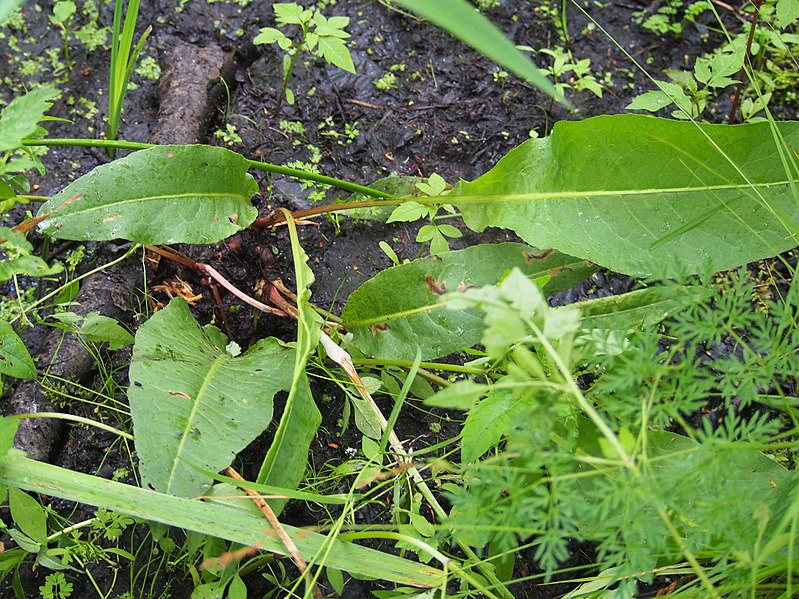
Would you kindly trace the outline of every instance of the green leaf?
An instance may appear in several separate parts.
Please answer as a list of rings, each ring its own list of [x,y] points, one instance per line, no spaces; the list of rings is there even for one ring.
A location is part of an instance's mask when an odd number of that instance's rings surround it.
[[[228,588],[228,593],[227,595],[228,599],[247,599],[247,589],[245,584],[239,575],[235,575],[232,580]]]
[[[778,0],[776,7],[776,11],[777,23],[780,28],[784,28],[794,23],[799,17],[799,0]]]
[[[288,39],[282,32],[274,28],[268,27],[260,28],[260,32],[253,40],[253,44],[258,45],[265,44],[269,44],[277,42],[284,42],[284,40]]]
[[[47,545],[47,516],[45,510],[38,501],[26,493],[17,488],[9,487],[9,500],[11,516],[14,522],[20,530],[34,541],[42,545]]]
[[[37,378],[37,373],[35,365],[23,342],[16,333],[13,328],[8,322],[0,320],[0,374],[6,375],[18,378],[33,380]]]
[[[437,0],[433,3],[429,0],[397,0],[397,4],[422,16],[458,38],[465,43],[514,74],[534,85],[555,99],[559,98],[555,87],[523,53],[504,34],[473,6],[464,0]]]
[[[59,273],[63,270],[63,265],[57,263],[51,267],[43,260],[37,256],[27,255],[23,255],[12,259],[0,261],[0,281],[9,280],[15,275],[46,276]]]
[[[54,101],[60,94],[52,87],[44,86],[33,90],[22,96],[17,97],[0,112],[0,152],[17,149],[22,145],[22,140],[36,133],[38,129],[37,124],[51,107]],[[0,9],[1,16],[4,9]]]
[[[386,223],[399,222],[412,222],[428,216],[430,211],[429,207],[418,202],[414,201],[406,201],[396,207],[387,220]]]
[[[301,6],[295,3],[277,3],[273,5],[273,9],[276,16],[276,20],[279,25],[293,24],[300,25],[310,22],[313,14],[311,10],[305,9]]]
[[[525,398],[507,389],[494,389],[486,397],[469,410],[462,432],[461,449],[461,460],[463,464],[474,462],[489,449],[498,443],[501,439],[512,427],[519,415],[520,411],[526,410],[531,401],[529,397]]]
[[[781,157],[791,147],[799,147],[799,122],[777,123],[775,132],[767,122],[734,126],[701,124],[634,115],[599,116],[580,122],[558,122],[551,137],[530,140],[508,153],[492,170],[471,183],[461,183],[446,197],[459,206],[467,226],[479,232],[492,225],[511,229],[531,245],[553,248],[627,274],[670,276],[709,268],[722,271],[796,247],[798,207],[794,196],[795,174],[787,175]],[[775,142],[774,135],[782,136],[784,147]]]
[[[414,261],[387,269],[366,282],[351,295],[342,314],[345,326],[354,335],[352,344],[365,354],[385,358],[414,360],[415,346],[419,344],[424,360],[434,359],[472,346],[480,342],[483,330],[483,314],[476,309],[448,310],[440,296],[447,292],[498,283],[506,271],[516,266],[531,278],[552,276],[544,290],[548,295],[569,288],[593,272],[584,262],[556,252],[539,252],[524,244],[504,243],[476,246]]]
[[[69,185],[40,208],[39,216],[46,216],[39,226],[46,234],[63,239],[88,240],[126,239],[142,244],[213,243],[225,238],[248,226],[256,218],[257,212],[250,199],[258,188],[252,176],[247,173],[248,163],[241,155],[219,147],[191,145],[187,146],[159,146],[135,152],[123,158],[96,168]]]
[[[353,74],[356,72],[350,53],[344,42],[340,38],[329,36],[320,36],[319,38],[317,51],[327,62]]]
[[[72,471],[22,457],[21,452],[13,451],[0,460],[0,483],[96,506],[135,517],[213,536],[281,555],[288,554],[285,546],[260,515],[254,515],[239,508],[168,495]],[[439,587],[446,579],[446,575],[440,570],[412,561],[313,532],[284,524],[283,528],[294,541],[301,556],[310,563],[324,553],[326,567],[345,570],[355,575],[423,587]]]
[[[293,356],[293,369],[289,387],[290,391],[272,444],[261,466],[255,482],[295,489],[305,471],[310,444],[316,433],[322,418],[312,396],[306,371],[307,361],[319,342],[323,320],[309,305],[310,291],[315,276],[307,264],[309,258],[299,244],[294,223],[290,221],[288,225],[291,235],[295,277],[297,288],[297,336],[296,349]],[[285,499],[272,499],[269,503],[275,513],[279,513],[285,504]]]
[[[23,4],[25,0],[4,0],[0,5],[0,26],[3,26],[9,17]]]
[[[14,447],[14,440],[19,424],[19,420],[5,417],[0,417],[0,460]],[[0,502],[4,501],[5,495],[5,489],[3,488],[0,494]]]
[[[49,20],[55,24],[62,24],[70,18],[76,11],[75,3],[71,0],[58,0],[53,7],[53,13]]]
[[[80,333],[84,335],[91,341],[108,342],[110,350],[117,350],[127,346],[133,344],[134,340],[133,336],[126,330],[114,319],[100,314],[96,312],[92,312],[86,315],[80,327]]]
[[[622,331],[633,330],[657,324],[675,311],[684,307],[694,298],[698,297],[698,290],[688,287],[669,286],[665,287],[659,286],[634,291],[618,295],[578,302],[572,305],[580,310],[582,317],[582,328],[595,328],[610,329]]]
[[[233,358],[225,350],[228,340],[213,326],[199,327],[183,299],[175,298],[168,306],[151,317],[137,332],[130,369],[130,386],[128,392],[143,483],[153,487],[160,492],[187,497],[201,495],[213,480],[192,466],[216,472],[229,466],[235,456],[269,425],[272,415],[274,393],[291,387],[294,353],[272,338],[262,339],[241,357]]]
[[[423,402],[427,405],[448,409],[469,410],[490,388],[486,385],[476,383],[470,380],[464,380],[444,388]]]

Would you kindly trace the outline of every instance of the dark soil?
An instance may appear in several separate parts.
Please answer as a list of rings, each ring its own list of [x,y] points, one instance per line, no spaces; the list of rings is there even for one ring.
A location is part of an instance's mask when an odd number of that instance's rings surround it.
[[[451,183],[479,176],[533,131],[544,136],[558,120],[621,112],[634,96],[650,87],[648,80],[578,9],[568,8],[569,46],[577,59],[590,58],[595,77],[606,82],[602,100],[585,91],[567,94],[576,108],[572,113],[513,77],[498,77],[498,67],[432,26],[387,9],[381,2],[362,0],[327,1],[326,15],[349,15],[356,75],[351,75],[311,58],[298,66],[290,83],[298,101],[275,112],[281,83],[281,58],[273,47],[254,47],[251,42],[260,27],[274,25],[270,1],[235,2],[195,0],[143,0],[138,29],[155,26],[144,53],[164,65],[170,52],[183,48],[188,56],[210,55],[211,68],[226,72],[227,91],[218,85],[209,95],[212,108],[195,114],[199,141],[220,145],[213,131],[229,122],[243,139],[233,150],[277,164],[310,160],[309,143],[320,150],[320,172],[364,184],[392,173],[423,176],[438,173]],[[419,255],[414,228],[363,221],[322,219],[319,226],[301,226],[300,235],[316,277],[312,302],[339,312],[350,292],[391,263],[377,242],[387,240],[401,260]],[[260,280],[280,278],[291,288],[294,281],[287,234],[280,228],[270,231],[249,231],[215,246],[179,248],[196,260],[210,263],[241,289],[251,293]],[[615,40],[656,75],[661,69],[685,67],[685,60],[713,47],[715,39],[689,24],[680,38],[659,38],[635,24],[631,14],[648,3],[632,1],[582,4]],[[60,74],[62,98],[50,113],[74,121],[47,123],[52,137],[91,137],[102,131],[109,52],[102,48],[89,53],[74,39],[71,45],[74,68]],[[122,545],[139,557],[134,566],[117,568],[101,560],[90,568],[98,587],[110,598],[129,591],[136,597],[189,597],[192,583],[182,565],[157,567],[164,554],[146,538],[146,525],[139,525]],[[21,75],[22,61],[61,46],[61,33],[46,20],[54,1],[42,0],[40,13],[30,1],[24,6],[25,26],[0,42],[2,93],[6,99],[33,81],[53,81],[54,73],[41,70],[27,78]],[[66,467],[132,482],[135,465],[129,449],[107,433],[72,426],[56,447],[51,460]],[[540,5],[560,6],[560,2],[505,0],[487,14],[518,44],[537,48],[563,46],[553,19]],[[317,396],[325,421],[312,447],[312,462],[317,471],[348,460],[346,448],[361,446],[353,424],[343,436],[338,422],[344,401],[336,387],[317,383]],[[159,106],[166,87],[134,75],[138,88],[127,97],[120,137],[130,141],[174,140],[173,132],[159,120]],[[52,148],[45,159],[49,173],[36,181],[42,194],[53,194],[74,178],[109,160],[103,151],[77,148]],[[249,309],[229,310],[238,301],[223,295],[229,333],[243,348],[256,338],[273,335],[290,339],[294,334],[290,324],[273,317],[255,318]],[[420,448],[454,436],[457,424],[441,413],[408,409],[397,424],[398,434]],[[147,270],[150,289],[178,276],[204,297],[194,308],[198,320],[223,325],[211,294],[198,275],[163,260]],[[279,205],[294,210],[309,207],[308,192],[292,180],[256,175],[262,190],[257,204],[264,215]],[[546,598],[565,594],[567,586],[542,586],[531,555],[517,563],[517,575],[532,578],[511,588],[517,597]],[[633,284],[624,278],[602,273],[556,301],[566,302],[624,291]],[[67,572],[75,597],[94,597],[95,590],[86,574]],[[316,516],[303,506],[290,504],[282,518],[293,524],[316,524]],[[251,596],[282,596],[257,572],[247,579]],[[53,500],[53,509],[76,522],[91,515],[93,510]],[[46,572],[25,567],[21,573],[23,587],[33,596]],[[458,246],[508,238],[498,230],[480,236],[466,231]],[[345,596],[359,597],[385,585],[351,580]],[[396,88],[380,92],[373,82],[399,64]],[[365,523],[386,521],[388,508],[371,507],[358,515]],[[133,329],[140,322],[144,298],[138,298],[124,318]],[[571,567],[591,562],[590,548],[575,547]],[[74,110],[83,98],[96,103],[99,112],[88,117]],[[302,122],[305,134],[285,133],[279,126],[282,120]],[[96,417],[90,405],[73,403],[59,408]],[[99,24],[111,25],[114,3],[105,2]],[[125,368],[117,373],[119,400],[124,401]],[[12,596],[10,576],[0,587],[0,596]],[[128,355],[121,351],[113,363],[124,367]],[[348,140],[344,127],[358,128],[359,134]],[[151,301],[167,301],[165,294],[153,291]],[[251,458],[243,456],[244,475]],[[342,196],[331,190],[328,199]]]

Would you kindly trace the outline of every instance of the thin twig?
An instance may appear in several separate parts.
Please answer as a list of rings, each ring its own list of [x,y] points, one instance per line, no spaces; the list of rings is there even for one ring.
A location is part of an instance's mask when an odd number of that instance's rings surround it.
[[[242,485],[240,486],[253,501],[269,522],[275,532],[284,545],[294,561],[302,576],[306,579],[306,583],[313,586],[313,595],[315,599],[322,599],[323,595],[316,585],[313,584],[307,564],[303,559],[293,541],[282,526],[272,509],[260,494],[253,490]],[[228,467],[224,472],[229,476],[244,483],[245,479],[235,471],[232,467]]]

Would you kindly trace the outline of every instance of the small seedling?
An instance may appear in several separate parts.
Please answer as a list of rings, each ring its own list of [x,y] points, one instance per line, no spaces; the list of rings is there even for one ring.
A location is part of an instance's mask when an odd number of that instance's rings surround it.
[[[64,51],[65,62],[69,70],[73,67],[69,53],[69,28],[76,10],[75,3],[71,0],[59,0],[53,7],[53,13],[49,18],[53,24],[61,28],[63,33]]]
[[[431,255],[438,255],[449,251],[449,243],[446,238],[458,238],[462,236],[462,232],[452,225],[437,223],[438,213],[442,209],[451,215],[456,213],[454,207],[447,203],[429,205],[414,201],[409,201],[403,203],[395,209],[387,220],[388,223],[395,222],[411,222],[427,218],[429,223],[422,226],[417,233],[416,241],[420,243],[429,243],[429,250]],[[439,175],[435,173],[428,178],[427,182],[417,183],[416,188],[424,194],[433,197],[440,196],[447,188],[446,181]]]
[[[290,105],[294,105],[295,97],[294,93],[287,85],[299,57],[305,50],[323,59],[328,63],[354,74],[355,68],[349,51],[344,41],[351,36],[344,30],[349,25],[349,18],[338,16],[327,18],[317,10],[304,8],[296,3],[281,3],[273,5],[278,27],[283,28],[293,25],[300,28],[299,36],[293,40],[279,29],[270,27],[262,28],[254,40],[255,45],[276,43],[285,53],[283,57],[283,81],[276,109],[278,112],[284,98]]]
[[[222,140],[229,148],[239,143],[242,143],[242,139],[237,132],[236,127],[229,123],[225,125],[225,129],[218,129],[214,134],[215,137]]]

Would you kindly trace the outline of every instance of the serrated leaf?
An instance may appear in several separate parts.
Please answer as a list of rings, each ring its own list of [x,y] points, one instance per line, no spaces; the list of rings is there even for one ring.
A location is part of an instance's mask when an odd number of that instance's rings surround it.
[[[33,90],[22,96],[18,96],[0,112],[0,152],[16,149],[22,145],[22,140],[36,133],[38,127],[37,123],[43,118],[44,114],[48,111],[59,94],[54,88],[45,86]]]
[[[503,389],[495,389],[469,411],[462,431],[461,450],[461,461],[465,464],[476,461],[484,453],[499,442],[504,435],[509,432],[517,418],[520,410],[527,409],[530,399],[521,398],[511,391]]]
[[[426,206],[415,201],[407,201],[397,206],[392,212],[386,222],[388,223],[397,222],[412,222],[421,219],[429,214],[429,208]]]
[[[0,374],[18,378],[31,380],[36,379],[37,375],[35,364],[23,342],[16,333],[13,328],[8,322],[0,320]]]
[[[506,155],[491,171],[471,183],[461,183],[446,197],[459,206],[467,226],[479,232],[492,225],[513,230],[529,244],[554,248],[627,274],[668,276],[696,272],[709,266],[714,270],[723,270],[780,253],[797,245],[799,209],[794,197],[796,174],[787,174],[779,155],[788,147],[799,147],[799,122],[776,123],[776,134],[768,122],[731,126],[682,122],[637,115],[601,116],[578,122],[558,122],[548,138],[529,140]],[[773,139],[778,133],[785,145],[781,149]]]
[[[355,74],[355,68],[349,51],[344,42],[337,37],[327,36],[320,36],[318,42],[318,52],[328,63],[336,66],[350,73]]]
[[[414,261],[387,269],[365,283],[350,296],[342,315],[346,329],[354,334],[353,345],[365,354],[386,358],[414,360],[416,344],[420,346],[424,360],[434,359],[472,346],[480,342],[483,330],[483,315],[477,309],[449,310],[441,298],[444,293],[499,283],[505,272],[516,266],[530,278],[552,276],[543,291],[548,294],[567,289],[588,276],[594,270],[584,262],[556,252],[540,252],[523,244],[503,243],[476,246]]]
[[[186,497],[201,495],[213,481],[192,466],[215,472],[228,466],[236,455],[269,425],[272,415],[274,393],[291,387],[294,353],[272,338],[262,339],[241,357],[233,358],[224,350],[228,342],[224,335],[213,327],[200,327],[191,314],[184,299],[176,298],[138,329],[130,370],[130,386],[128,392],[143,483],[165,493]]]
[[[0,281],[9,280],[15,275],[46,276],[59,273],[63,270],[63,265],[57,264],[50,266],[43,260],[36,256],[28,255],[24,255],[8,260],[4,260],[0,261]]]
[[[241,155],[223,148],[200,145],[183,146],[158,146],[135,152],[123,158],[96,168],[69,185],[40,208],[39,216],[46,216],[38,226],[46,234],[62,239],[93,240],[125,239],[143,244],[214,243],[247,227],[256,218],[257,212],[250,199],[258,188],[252,176],[247,173],[248,163]]]
[[[280,31],[270,27],[260,28],[260,32],[253,40],[253,44],[258,45],[265,44],[269,44],[287,39],[285,35]]]

